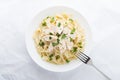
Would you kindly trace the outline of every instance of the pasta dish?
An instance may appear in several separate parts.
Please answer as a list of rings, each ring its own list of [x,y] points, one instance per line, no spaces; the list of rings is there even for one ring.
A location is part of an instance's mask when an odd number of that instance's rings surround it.
[[[38,52],[42,59],[48,62],[55,64],[63,64],[68,63],[73,60],[78,59],[75,56],[76,53],[79,48],[82,52],[84,49],[85,41],[85,37],[84,30],[71,15],[65,14],[58,14],[53,16],[48,16],[41,21],[40,24],[40,25],[36,31],[34,32],[33,37],[37,52]]]

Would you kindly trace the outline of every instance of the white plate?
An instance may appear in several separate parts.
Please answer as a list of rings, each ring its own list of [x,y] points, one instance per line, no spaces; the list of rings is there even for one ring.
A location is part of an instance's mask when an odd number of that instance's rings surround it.
[[[60,13],[65,13],[73,15],[73,18],[78,21],[82,28],[83,27],[85,30],[86,39],[85,54],[88,54],[91,47],[90,42],[91,44],[91,36],[90,29],[86,21],[82,15],[78,12],[70,8],[61,6],[54,6],[56,7],[52,7],[44,10],[38,13],[31,22],[30,25],[29,24],[26,32],[26,43],[27,49],[29,53],[29,54],[31,57],[35,62],[36,63],[43,68],[50,71],[58,72],[62,72],[71,70],[76,68],[82,64],[83,63],[78,60],[74,60],[67,64],[62,65],[58,65],[52,64],[42,60],[39,54],[38,54],[34,45],[34,42],[32,37],[34,32],[39,26],[39,25],[43,18],[47,17],[48,16],[54,15]]]

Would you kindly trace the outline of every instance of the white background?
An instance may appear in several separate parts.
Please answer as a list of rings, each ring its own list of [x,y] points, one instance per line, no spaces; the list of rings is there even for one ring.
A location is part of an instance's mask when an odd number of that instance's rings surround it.
[[[83,65],[76,69],[68,72],[62,73],[56,73],[47,71],[41,68],[33,62],[31,58],[30,58],[26,49],[25,42],[25,31],[27,27],[27,26],[31,20],[36,14],[42,10],[51,6],[60,5],[62,5],[70,7],[80,12],[87,20],[91,28],[93,39],[94,46],[91,52],[91,56],[95,65],[102,71],[106,74],[113,80],[120,80],[120,1],[118,0],[0,0],[0,80],[67,80],[106,80],[104,77],[91,67],[83,64]]]

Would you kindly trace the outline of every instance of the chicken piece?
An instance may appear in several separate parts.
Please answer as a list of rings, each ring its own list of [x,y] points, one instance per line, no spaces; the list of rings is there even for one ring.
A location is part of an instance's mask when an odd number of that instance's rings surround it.
[[[61,54],[65,52],[66,48],[66,45],[65,40],[63,40],[60,42],[59,49]]]
[[[52,41],[57,40],[57,36],[49,35],[45,35],[47,36],[43,36],[43,39],[46,41]]]
[[[52,32],[61,34],[61,33],[63,30],[63,26],[59,27],[55,26],[56,27],[51,27],[51,30]]]
[[[53,51],[53,47],[51,43],[50,44],[48,48],[48,51],[51,52]]]
[[[69,37],[73,39],[75,39],[77,34],[76,35],[76,31],[74,34],[68,34],[68,38]]]
[[[43,33],[47,34],[54,33],[53,31],[48,28],[47,29],[43,29]]]
[[[63,31],[64,34],[70,34],[70,29],[67,27],[65,27]]]
[[[73,42],[67,41],[66,40],[66,45],[68,50],[71,50],[73,46]]]

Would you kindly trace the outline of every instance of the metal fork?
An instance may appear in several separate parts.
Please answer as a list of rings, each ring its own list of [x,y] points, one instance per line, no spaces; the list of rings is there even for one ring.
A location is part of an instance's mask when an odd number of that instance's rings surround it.
[[[92,66],[93,67],[105,77],[109,80],[112,80],[110,78],[97,68],[92,62],[91,58],[79,50],[78,51],[75,55],[78,59],[79,59],[84,63]]]

